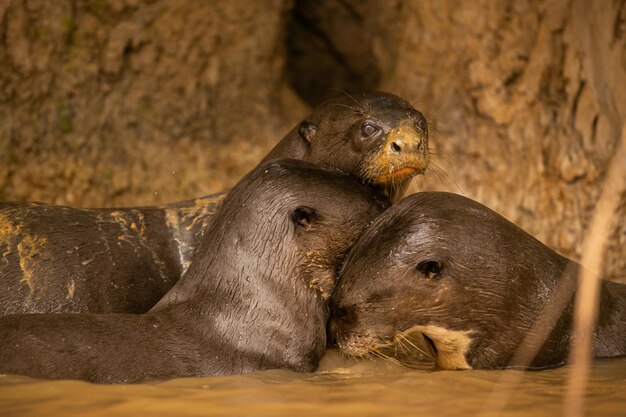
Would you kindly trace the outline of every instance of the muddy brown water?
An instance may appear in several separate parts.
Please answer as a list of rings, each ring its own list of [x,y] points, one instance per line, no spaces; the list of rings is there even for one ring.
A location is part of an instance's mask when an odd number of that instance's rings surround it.
[[[491,411],[482,414],[487,397],[504,371],[434,371],[425,366],[421,369],[411,369],[381,360],[356,360],[345,358],[336,350],[329,350],[316,373],[302,374],[286,371],[264,371],[240,376],[185,378],[136,384],[99,385],[76,381],[48,381],[18,376],[0,376],[0,416],[107,416],[321,416],[453,416],[496,415]],[[525,373],[503,414],[507,416],[560,416],[568,367],[556,369]],[[626,416],[626,358],[595,361],[587,393],[587,416]]]

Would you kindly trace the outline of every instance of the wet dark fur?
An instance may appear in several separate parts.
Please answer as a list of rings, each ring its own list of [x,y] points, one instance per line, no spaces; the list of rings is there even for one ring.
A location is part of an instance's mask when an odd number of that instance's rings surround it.
[[[336,271],[344,254],[363,228],[388,206],[386,198],[357,183],[344,174],[292,160],[270,163],[251,172],[229,193],[188,270],[167,295],[149,312],[141,315],[119,314],[53,314],[9,315],[0,318],[0,373],[21,374],[46,378],[73,378],[106,383],[125,382],[157,378],[242,373],[259,369],[284,368],[308,372],[315,368],[325,348],[325,326],[328,314],[324,295],[332,291]]]
[[[330,332],[347,351],[366,345],[372,347],[390,342],[397,333],[416,326],[436,326],[455,331],[474,331],[471,344],[464,358],[472,368],[498,368],[524,366],[510,361],[522,339],[541,314],[543,306],[555,304],[555,288],[561,283],[566,290],[564,301],[566,307],[530,367],[541,368],[562,365],[567,361],[572,333],[572,306],[579,265],[555,252],[501,216],[481,204],[459,195],[432,192],[412,195],[387,210],[359,239],[350,252],[333,297]],[[602,282],[599,319],[593,348],[595,357],[612,357],[626,354],[626,286],[610,282]],[[424,270],[425,262],[438,262],[442,267],[440,273]]]
[[[0,315],[30,312],[85,312],[89,311],[141,313],[149,310],[179,279],[191,258],[204,229],[208,226],[224,196],[219,195],[214,198],[210,197],[163,207],[147,207],[119,209],[81,209],[32,203],[0,203]],[[192,217],[186,214],[192,207],[199,206],[205,211]]]
[[[0,203],[0,314],[56,312],[111,312],[140,313],[146,311],[171,288],[185,270],[226,193],[222,193],[164,206],[91,210],[26,203]],[[374,166],[391,129],[404,122],[412,126],[425,123],[423,116],[405,101],[391,94],[374,93],[355,97],[343,96],[320,105],[313,113],[291,131],[268,155],[264,161],[286,158],[300,159],[316,164],[337,168],[367,183],[371,179]],[[416,126],[415,136],[407,139],[402,151],[388,160],[389,167],[402,156],[412,155],[420,160],[428,157],[427,130],[420,131]],[[369,138],[362,138],[361,127],[365,121],[373,121],[382,128],[380,132]],[[398,197],[406,184],[391,183],[377,185]],[[27,251],[31,239],[35,244],[32,251]]]

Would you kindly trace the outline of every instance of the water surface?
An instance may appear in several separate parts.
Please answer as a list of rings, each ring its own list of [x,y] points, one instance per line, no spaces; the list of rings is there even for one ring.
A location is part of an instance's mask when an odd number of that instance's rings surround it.
[[[302,374],[285,371],[264,371],[241,376],[190,378],[126,385],[99,385],[76,381],[48,381],[18,376],[0,376],[0,416],[35,416],[39,417],[96,416],[110,417],[121,416],[297,416],[470,416],[479,414],[488,395],[502,375],[503,371],[435,371],[427,369],[410,369],[380,360],[353,360],[342,357],[336,350],[330,350],[316,373]],[[557,369],[525,373],[503,414],[509,416],[559,416],[567,373],[567,366]],[[626,358],[598,361],[594,364],[589,385],[587,403],[588,416],[626,416]],[[489,411],[486,416],[495,415]]]

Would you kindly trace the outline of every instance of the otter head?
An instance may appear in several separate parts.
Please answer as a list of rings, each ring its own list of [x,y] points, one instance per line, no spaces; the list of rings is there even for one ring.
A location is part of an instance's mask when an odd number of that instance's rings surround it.
[[[537,318],[542,307],[551,297],[551,292],[567,261],[493,211],[465,197],[447,193],[418,193],[406,198],[385,212],[364,232],[350,251],[332,299],[330,331],[344,352],[356,356],[368,355],[373,352],[406,350],[413,346],[408,337],[422,336],[432,358],[442,369],[495,368],[506,367],[525,334]]]
[[[401,198],[412,177],[423,172],[427,167],[430,159],[428,145],[428,126],[423,114],[418,111],[408,102],[392,94],[380,92],[353,96],[344,95],[325,102],[319,106],[302,122],[267,156],[266,160],[286,157],[302,159],[316,164],[334,167],[374,185],[395,201]]]
[[[205,325],[216,327],[209,334],[219,334],[224,343],[231,343],[233,349],[250,362],[244,370],[271,368],[288,368],[299,371],[309,371],[315,368],[326,347],[327,299],[334,288],[339,267],[347,251],[363,229],[389,205],[388,199],[377,191],[370,189],[338,170],[318,167],[302,161],[284,160],[261,165],[244,177],[228,194],[187,272],[162,304],[193,298],[192,305],[205,310],[203,317],[212,317]]]
[[[303,283],[325,303],[334,289],[339,268],[342,263],[349,248],[365,228],[389,206],[389,200],[376,190],[362,184],[339,170],[320,167],[296,160],[286,160],[268,164],[266,170],[266,175],[271,176],[267,185],[281,194],[271,194],[274,211],[286,221],[286,236],[280,236],[281,243],[291,242],[290,246],[282,246],[286,258],[292,259],[290,276]]]

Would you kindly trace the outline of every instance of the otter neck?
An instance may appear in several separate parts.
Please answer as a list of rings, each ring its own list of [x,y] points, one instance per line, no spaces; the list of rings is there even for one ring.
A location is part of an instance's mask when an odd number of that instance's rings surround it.
[[[602,280],[600,284],[600,293],[598,313],[595,330],[592,342],[592,353],[594,357],[608,357],[626,355],[626,304],[626,286]],[[574,336],[574,306],[580,266],[574,262],[570,262],[563,275],[561,280],[566,282],[565,290],[568,294],[568,302],[546,341],[533,361],[533,366],[540,367],[558,365],[562,364],[552,358],[559,356],[567,359]]]
[[[603,281],[602,283],[597,324],[593,345],[594,353],[595,357],[604,357],[621,356],[626,355],[626,285],[616,283],[608,281]]]
[[[241,371],[269,368],[289,368],[302,371],[311,371],[323,353],[325,345],[325,327],[327,313],[321,296],[307,286],[298,274],[296,255],[283,251],[280,245],[289,245],[282,242],[263,242],[262,246],[268,250],[250,255],[248,248],[215,252],[221,259],[220,265],[208,266],[203,272],[202,287],[188,300],[188,311],[196,316],[211,318],[209,323],[198,322],[200,333],[210,338],[218,338],[221,344],[228,343],[233,351],[242,352]],[[279,248],[274,254],[272,248]]]
[[[319,359],[325,346],[325,335],[326,307],[320,295],[307,285],[299,270],[296,243],[288,241],[291,230],[283,230],[290,225],[279,225],[262,222],[244,221],[241,209],[237,219],[226,214],[215,221],[203,243],[186,273],[171,291],[158,303],[153,312],[170,314],[197,332],[207,345],[218,339],[221,345],[230,344],[231,350],[243,353],[239,371],[243,372],[254,369],[285,367],[298,370],[310,370],[309,362],[311,357]],[[224,208],[223,213],[238,212]],[[243,231],[244,225],[254,225]]]

